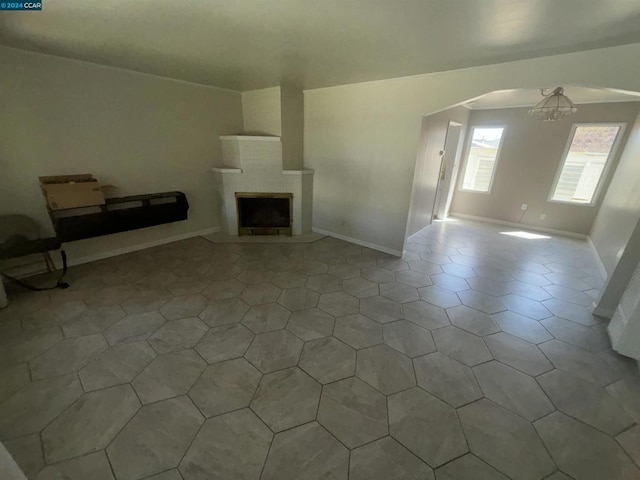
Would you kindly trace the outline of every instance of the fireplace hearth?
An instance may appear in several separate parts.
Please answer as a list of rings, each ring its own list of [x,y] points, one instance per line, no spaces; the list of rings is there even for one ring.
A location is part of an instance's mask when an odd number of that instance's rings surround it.
[[[293,195],[290,193],[239,193],[235,193],[237,207],[238,229],[238,235],[292,235],[292,201]]]

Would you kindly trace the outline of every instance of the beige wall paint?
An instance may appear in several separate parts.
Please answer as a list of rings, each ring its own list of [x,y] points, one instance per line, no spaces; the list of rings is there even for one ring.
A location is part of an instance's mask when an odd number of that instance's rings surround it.
[[[71,243],[67,248],[71,260],[135,246],[219,226],[210,168],[221,155],[218,135],[237,133],[242,127],[241,97],[239,93],[181,82],[88,63],[0,47],[0,214],[23,213],[50,227],[43,197],[38,187],[38,176],[74,173],[93,173],[102,183],[117,185],[116,196],[176,190],[185,191],[191,207],[188,221]]]
[[[635,122],[628,125],[629,137],[619,162],[592,228],[590,236],[608,274],[611,275],[614,271],[640,218],[640,115]]]
[[[441,164],[440,151],[444,150],[449,120],[466,125],[469,113],[465,107],[455,107],[433,115],[425,116],[422,123],[422,128],[416,161],[413,183],[407,231],[407,236],[411,236],[431,223]]]
[[[286,85],[282,86],[246,92],[242,92],[242,103],[244,123],[244,134],[273,135],[281,137],[283,153],[283,168],[294,170],[303,168],[304,99],[301,89]]]
[[[640,102],[580,105],[576,114],[556,122],[542,122],[527,114],[527,108],[480,110],[471,110],[461,173],[451,206],[452,214],[458,213],[518,223],[522,215],[521,204],[525,203],[529,205],[522,219],[521,224],[572,232],[587,235],[590,230],[607,186],[628,135],[629,127],[624,132],[597,202],[595,206],[573,205],[547,201],[574,123],[626,123],[630,128],[640,109]],[[505,129],[491,193],[479,193],[460,190],[469,145],[470,129],[479,126],[504,126]],[[545,220],[540,220],[541,213],[546,215]]]
[[[304,124],[304,97],[301,89],[296,87],[283,85],[281,88],[281,117],[282,133],[283,165],[285,169],[295,170],[303,168],[303,146]]]
[[[274,87],[265,89],[243,92],[242,97],[243,123],[244,133],[262,135],[269,135],[282,136],[281,105],[281,92],[280,87]]]
[[[313,226],[398,251],[403,250],[417,152],[423,116],[494,90],[516,88],[534,88],[566,84],[607,87],[640,92],[640,44],[630,45],[440,73],[305,91],[304,165],[315,170]]]

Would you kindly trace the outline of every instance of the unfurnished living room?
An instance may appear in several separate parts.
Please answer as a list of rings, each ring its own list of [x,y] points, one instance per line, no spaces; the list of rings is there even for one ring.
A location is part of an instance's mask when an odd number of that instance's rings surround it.
[[[640,4],[639,0],[268,0],[116,1],[45,0],[0,3],[0,480],[639,480],[640,476]]]

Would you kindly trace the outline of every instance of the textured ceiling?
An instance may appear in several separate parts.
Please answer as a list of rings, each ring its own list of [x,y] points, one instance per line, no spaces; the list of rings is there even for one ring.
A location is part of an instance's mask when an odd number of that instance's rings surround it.
[[[0,17],[0,44],[237,90],[249,90],[291,82],[306,89],[453,69],[629,43],[640,42],[640,0],[224,0],[144,0],[130,1],[44,0],[42,12],[1,12]]]

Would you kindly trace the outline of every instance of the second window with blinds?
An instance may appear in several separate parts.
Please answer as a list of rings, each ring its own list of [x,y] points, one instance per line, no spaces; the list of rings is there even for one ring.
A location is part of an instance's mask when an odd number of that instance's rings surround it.
[[[555,180],[549,196],[549,201],[594,206],[597,201],[598,195],[614,154],[618,142],[622,134],[624,124],[608,123],[606,124],[574,124],[572,130],[563,159],[557,172]]]

